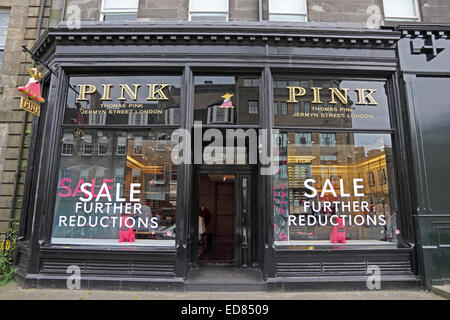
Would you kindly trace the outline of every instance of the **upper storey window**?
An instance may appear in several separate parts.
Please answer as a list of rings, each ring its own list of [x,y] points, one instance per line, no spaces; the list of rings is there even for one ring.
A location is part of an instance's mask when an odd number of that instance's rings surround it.
[[[383,0],[384,12],[385,16],[385,20],[390,21],[420,21],[419,14],[419,10],[417,0]]]
[[[9,9],[0,9],[0,70],[1,70],[4,51],[6,42],[6,38],[8,29],[9,19],[10,13]]]
[[[100,21],[136,21],[137,19],[138,8],[139,0],[102,0],[102,9],[100,17]]]
[[[286,0],[280,1],[271,0],[269,3],[269,21],[288,21],[303,22],[307,21],[307,7],[306,0]]]
[[[228,11],[229,9],[228,4],[228,0],[191,0],[189,6],[189,20],[192,21],[228,21]]]

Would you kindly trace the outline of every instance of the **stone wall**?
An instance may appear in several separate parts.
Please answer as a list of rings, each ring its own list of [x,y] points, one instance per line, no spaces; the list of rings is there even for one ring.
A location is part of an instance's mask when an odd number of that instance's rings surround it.
[[[421,8],[422,22],[427,23],[450,23],[450,1],[446,0],[421,0],[420,3]]]
[[[0,79],[0,197],[0,238],[3,237],[9,226],[14,180],[21,141],[22,126],[25,111],[19,109],[20,95],[16,88],[26,83],[29,77],[27,70],[31,65],[31,59],[20,47],[25,44],[29,49],[35,44],[40,5],[40,0],[0,0],[0,7],[10,9],[10,18]],[[21,165],[21,174],[17,200],[15,204],[15,219],[19,218],[28,151],[28,137],[25,144]],[[51,0],[47,0],[48,4],[45,9],[42,25],[43,29],[47,26]],[[31,121],[34,116],[29,115],[27,129],[31,129]]]

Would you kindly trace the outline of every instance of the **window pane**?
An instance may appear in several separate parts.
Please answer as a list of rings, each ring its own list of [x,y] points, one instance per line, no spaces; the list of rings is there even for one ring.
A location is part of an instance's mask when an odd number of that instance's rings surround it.
[[[104,20],[102,21],[108,21],[112,22],[117,21],[136,21],[137,19],[137,13],[104,13]]]
[[[397,228],[397,203],[391,137],[387,134],[331,133],[308,133],[282,132],[280,141],[288,140],[288,143],[280,143],[279,171],[274,177],[274,207],[275,241],[277,245],[296,243],[314,245],[330,245],[340,218],[345,225],[345,230],[339,231],[348,245],[367,244],[383,244],[397,240],[399,232]]]
[[[0,9],[0,49],[4,49],[6,41],[7,34],[9,22],[9,18],[10,14],[9,15],[9,10],[5,9]]]
[[[191,21],[227,21],[227,14],[225,13],[202,13],[194,12],[196,13],[191,13]]]
[[[162,149],[157,147],[160,130],[130,131],[102,130],[103,135],[98,135],[98,130],[86,129],[84,139],[75,136],[72,141],[74,146],[72,155],[61,157],[52,239],[52,243],[107,245],[175,245],[176,182],[177,174],[172,174],[165,168],[170,168],[175,173],[177,169],[171,160],[171,132],[165,129],[163,134],[168,138],[164,144],[168,147]],[[124,144],[124,153],[111,153],[98,157],[94,154],[90,157],[84,157],[81,146],[88,144],[95,149],[107,139],[110,144],[120,146]],[[72,129],[66,129],[63,136],[69,138],[72,133]],[[136,242],[128,242],[133,236]],[[139,154],[135,152],[137,146],[140,150]]]
[[[180,124],[180,117],[175,115],[180,111],[180,93],[181,79],[177,76],[100,76],[98,77],[72,77],[69,82],[79,93],[69,89],[67,99],[64,118],[64,124],[105,125],[115,124],[120,125],[142,126],[154,124]]]
[[[417,14],[415,6],[415,0],[384,0],[383,2],[385,14],[386,18],[392,17],[393,18],[417,18]]]
[[[269,19],[271,21],[287,21],[302,22],[306,22],[306,15],[293,15],[275,14],[270,14]]]
[[[205,12],[219,12],[221,11],[228,12],[228,0],[191,0],[190,3],[190,11]]]
[[[140,0],[104,0],[104,5],[103,9],[105,10],[118,9],[138,9],[139,1]]]
[[[337,79],[325,80],[314,80],[300,81],[301,86],[288,86],[288,81],[279,80],[274,80],[278,85],[274,87],[274,102],[283,105],[287,104],[287,110],[294,110],[297,103],[304,104],[304,111],[298,112],[287,111],[282,109],[280,114],[275,115],[275,126],[305,127],[349,128],[358,129],[390,129],[390,122],[385,81],[362,81]]]
[[[205,124],[227,124],[231,125],[240,124],[250,125],[255,124],[259,124],[259,80],[254,82],[252,88],[244,85],[249,83],[245,79],[253,79],[252,77],[240,76],[196,76],[194,79],[195,87],[194,106],[194,120],[201,121]]]
[[[299,13],[306,14],[306,0],[285,0],[281,1],[277,0],[270,0],[269,3],[269,9],[270,13]]]

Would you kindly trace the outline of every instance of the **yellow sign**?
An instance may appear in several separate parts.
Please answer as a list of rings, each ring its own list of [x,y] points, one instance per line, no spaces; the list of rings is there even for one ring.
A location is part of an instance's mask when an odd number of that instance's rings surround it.
[[[4,240],[1,242],[0,249],[3,250],[9,250],[11,245],[10,241],[8,240]]]
[[[38,116],[40,116],[40,105],[37,104],[23,97],[21,97],[21,98],[20,108],[22,109]]]

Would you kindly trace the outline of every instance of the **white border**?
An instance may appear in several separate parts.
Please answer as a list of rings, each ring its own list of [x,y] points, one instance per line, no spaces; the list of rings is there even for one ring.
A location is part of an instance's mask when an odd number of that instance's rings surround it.
[[[114,14],[131,13],[138,13],[139,7],[139,0],[138,2],[138,6],[135,10],[133,9],[128,10],[120,9],[113,9],[105,10],[104,7],[104,1],[106,0],[102,0],[101,3],[100,17],[100,21],[104,21],[104,13]]]
[[[418,0],[411,0],[415,2],[413,2],[414,9],[416,16],[404,17],[387,17],[386,15],[386,11],[384,6],[384,2],[387,0],[383,0],[383,10],[385,21],[396,21],[415,22],[420,22],[421,20],[419,2],[418,4]]]

